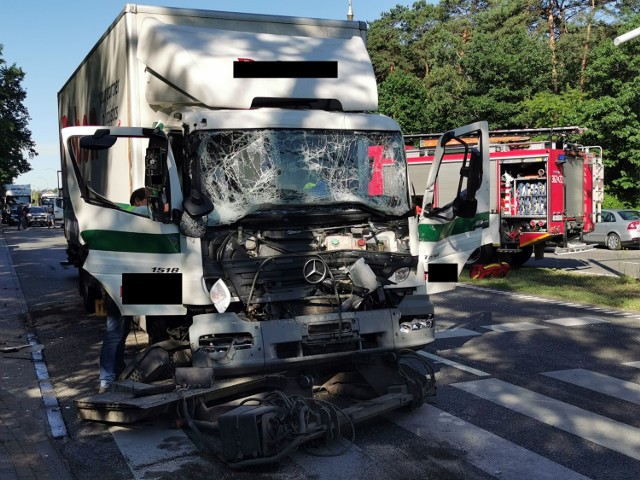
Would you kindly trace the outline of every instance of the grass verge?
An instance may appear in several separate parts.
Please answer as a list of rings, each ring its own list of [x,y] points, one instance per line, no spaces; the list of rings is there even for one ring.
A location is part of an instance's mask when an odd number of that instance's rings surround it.
[[[475,280],[469,279],[469,272],[465,269],[460,277],[460,283],[483,286],[500,290],[547,297],[573,302],[633,311],[640,311],[640,281],[630,277],[624,276],[620,277],[574,274],[553,269],[525,268],[511,269],[506,278],[498,279],[494,278]]]

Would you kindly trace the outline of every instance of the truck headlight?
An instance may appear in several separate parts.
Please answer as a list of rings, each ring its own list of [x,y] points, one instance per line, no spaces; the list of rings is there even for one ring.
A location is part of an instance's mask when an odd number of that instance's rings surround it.
[[[434,324],[434,314],[430,313],[423,317],[415,318],[411,320],[400,323],[400,331],[403,333],[407,333],[420,330],[433,328]]]
[[[210,298],[219,313],[224,313],[229,306],[231,299],[231,295],[228,288],[222,279],[218,279],[214,284],[211,289],[209,293]]]
[[[396,283],[400,283],[406,280],[408,277],[410,273],[410,267],[404,267],[395,271],[395,281]]]

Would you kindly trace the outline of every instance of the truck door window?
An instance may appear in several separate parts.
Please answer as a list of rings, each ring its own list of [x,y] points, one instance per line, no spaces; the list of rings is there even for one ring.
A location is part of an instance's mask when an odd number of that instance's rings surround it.
[[[137,152],[143,156],[149,144],[149,139],[145,137],[109,137],[115,140],[110,146],[107,142],[93,142],[87,137],[72,137],[70,141],[70,148],[74,170],[84,199],[88,202],[122,210],[133,215],[150,216],[150,212],[140,208],[135,208],[130,203],[132,191],[145,187],[145,176],[144,165],[129,166],[129,158]],[[158,198],[165,198],[166,185],[153,192]],[[122,175],[113,175],[112,172],[122,172]]]

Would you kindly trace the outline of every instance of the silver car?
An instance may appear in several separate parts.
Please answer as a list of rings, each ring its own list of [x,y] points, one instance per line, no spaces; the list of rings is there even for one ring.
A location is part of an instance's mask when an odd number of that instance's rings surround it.
[[[43,207],[33,206],[35,207],[29,207],[27,211],[27,222],[29,227],[37,224],[41,226],[47,226],[51,227],[53,223],[53,215],[49,212]]]
[[[602,210],[601,221],[596,223],[593,232],[583,235],[583,241],[606,246],[609,250],[619,250],[625,247],[640,245],[640,211],[634,210]]]

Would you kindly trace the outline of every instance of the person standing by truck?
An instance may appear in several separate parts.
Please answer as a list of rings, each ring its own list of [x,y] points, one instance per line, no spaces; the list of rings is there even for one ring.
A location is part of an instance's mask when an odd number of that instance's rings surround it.
[[[107,325],[106,332],[101,349],[99,365],[99,376],[100,382],[99,393],[103,393],[111,390],[114,381],[117,380],[120,374],[125,369],[124,352],[126,339],[130,331],[131,325],[131,317],[123,316],[118,307],[108,294],[103,291],[103,298],[107,315]],[[144,213],[148,215],[146,193],[145,188],[139,188],[132,193],[130,199],[130,203],[132,210],[138,213]]]
[[[149,211],[147,205],[146,188],[139,188],[132,193],[130,198],[131,210],[136,213],[143,214],[149,216]]]
[[[130,331],[131,325],[131,318],[127,316],[123,316],[114,301],[105,292],[104,297],[105,307],[107,314],[107,323],[106,333],[102,344],[99,363],[99,378],[100,380],[99,393],[104,393],[111,390],[114,381],[117,380],[120,374],[125,369],[124,352],[126,339]]]

